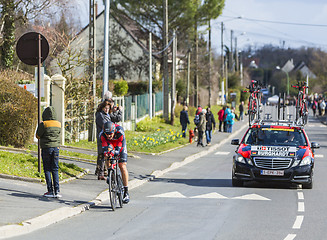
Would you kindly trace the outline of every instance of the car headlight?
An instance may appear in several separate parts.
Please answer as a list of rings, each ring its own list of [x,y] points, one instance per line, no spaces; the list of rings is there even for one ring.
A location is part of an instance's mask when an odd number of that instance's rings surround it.
[[[303,160],[297,159],[295,160],[292,166],[292,167],[301,166],[310,165],[312,161],[312,158],[309,156],[306,157],[302,159]]]
[[[312,162],[312,158],[310,156],[306,156],[308,157],[303,158],[299,165],[300,166],[310,165]]]
[[[236,154],[238,155],[234,155],[234,160],[241,163],[245,164],[248,163],[249,165],[253,165],[251,159],[249,158],[245,158],[240,154]]]

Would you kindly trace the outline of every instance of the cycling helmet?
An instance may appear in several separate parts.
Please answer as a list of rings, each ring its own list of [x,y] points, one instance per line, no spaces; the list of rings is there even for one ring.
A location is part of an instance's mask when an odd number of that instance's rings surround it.
[[[104,132],[107,134],[112,134],[115,130],[115,125],[114,123],[109,121],[110,122],[106,122],[104,125]]]

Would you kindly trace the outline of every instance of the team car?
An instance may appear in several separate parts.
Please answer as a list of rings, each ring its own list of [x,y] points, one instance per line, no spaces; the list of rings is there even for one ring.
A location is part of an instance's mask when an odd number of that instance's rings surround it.
[[[232,185],[240,187],[245,181],[284,182],[302,184],[302,188],[311,189],[313,185],[314,153],[314,149],[319,148],[319,144],[315,142],[310,143],[303,127],[292,124],[294,123],[270,122],[265,122],[261,121],[253,124],[246,132],[240,143],[238,139],[233,139],[230,144],[238,146],[233,157],[232,180]]]

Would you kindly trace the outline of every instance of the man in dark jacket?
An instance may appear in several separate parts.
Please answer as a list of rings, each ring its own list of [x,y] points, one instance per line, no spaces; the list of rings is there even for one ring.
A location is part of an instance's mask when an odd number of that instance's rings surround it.
[[[216,123],[213,115],[209,107],[207,108],[206,117],[206,137],[207,145],[210,145],[211,143],[212,134],[212,130],[215,129],[216,125]]]
[[[47,187],[47,192],[42,196],[47,197],[61,197],[60,193],[59,180],[59,176],[58,172],[59,168],[59,148],[60,144],[61,124],[57,119],[55,109],[51,106],[45,109],[42,115],[43,122],[40,123],[38,127],[36,132],[36,136],[40,141],[41,153],[43,162],[43,166]]]
[[[187,124],[190,124],[189,119],[188,113],[187,109],[188,110],[187,106],[184,106],[182,111],[180,113],[180,122],[182,126],[182,135],[185,139],[186,136],[187,126]]]

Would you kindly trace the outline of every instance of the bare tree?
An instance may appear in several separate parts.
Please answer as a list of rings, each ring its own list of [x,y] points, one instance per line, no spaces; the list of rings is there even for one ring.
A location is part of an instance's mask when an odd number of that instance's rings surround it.
[[[2,37],[1,50],[1,66],[4,68],[9,68],[13,66],[13,62],[15,39],[16,24],[26,24],[28,21],[36,18],[43,14],[50,14],[50,6],[58,6],[63,7],[69,0],[0,0],[1,20],[1,33]],[[56,9],[55,7],[52,9]]]

